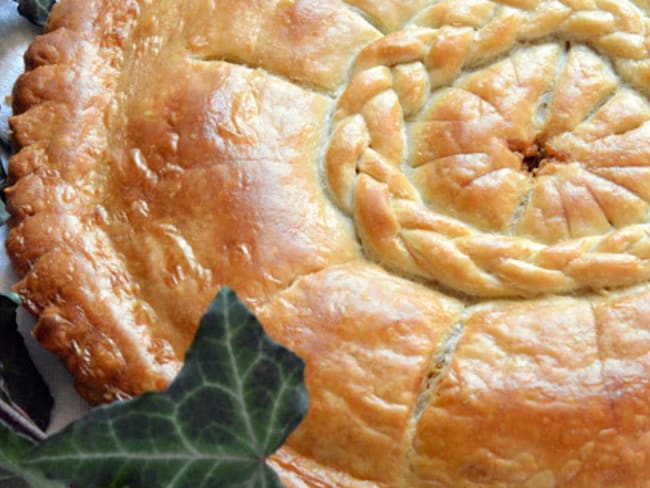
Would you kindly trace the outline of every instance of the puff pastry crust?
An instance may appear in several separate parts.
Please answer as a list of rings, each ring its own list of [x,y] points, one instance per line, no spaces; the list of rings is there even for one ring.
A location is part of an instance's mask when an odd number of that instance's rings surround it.
[[[650,4],[644,0],[191,0],[61,0],[54,8],[45,33],[26,52],[26,71],[15,86],[12,128],[17,151],[9,166],[13,185],[6,191],[13,224],[6,246],[22,278],[16,288],[39,321],[34,334],[43,345],[60,356],[75,377],[78,391],[93,404],[165,387],[177,372],[203,309],[221,286],[232,286],[256,312],[272,336],[305,358],[312,406],[305,420],[271,462],[292,488],[527,487],[650,487],[650,118]]]

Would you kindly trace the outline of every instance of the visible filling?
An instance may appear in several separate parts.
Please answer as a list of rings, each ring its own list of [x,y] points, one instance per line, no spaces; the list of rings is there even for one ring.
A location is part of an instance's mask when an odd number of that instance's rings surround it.
[[[555,151],[539,138],[531,144],[527,145],[520,142],[510,142],[509,149],[519,155],[522,161],[522,170],[528,173],[533,177],[537,177],[546,164],[553,162],[568,162],[568,155]]]
[[[623,44],[631,37],[605,36],[607,25],[576,36],[543,13],[503,7],[480,15],[461,15],[462,3],[449,0],[426,9],[407,27],[371,43],[357,57],[350,80],[338,100],[324,166],[331,194],[341,210],[352,218],[367,256],[393,270],[440,284],[471,296],[517,296],[625,286],[650,278],[641,249],[630,244],[645,237],[650,196],[650,104],[645,95],[629,87],[637,86],[630,64],[622,65]],[[599,243],[615,241],[624,228],[627,244],[612,251]],[[576,26],[583,26],[585,17],[576,13]]]

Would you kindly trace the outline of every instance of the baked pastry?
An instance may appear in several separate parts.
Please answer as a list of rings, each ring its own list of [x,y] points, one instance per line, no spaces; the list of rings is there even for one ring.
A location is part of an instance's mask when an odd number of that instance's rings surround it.
[[[16,84],[12,128],[18,151],[11,161],[12,187],[6,191],[14,223],[6,245],[22,278],[16,288],[38,320],[35,337],[66,362],[82,395],[95,404],[166,386],[178,369],[202,312],[219,287],[232,286],[260,317],[270,334],[305,358],[311,406],[308,416],[272,461],[289,487],[650,487],[650,227],[647,220],[650,197],[650,23],[648,2],[624,0],[276,0],[243,2],[235,0],[62,0],[54,9],[45,35],[35,40],[26,55],[27,71]]]

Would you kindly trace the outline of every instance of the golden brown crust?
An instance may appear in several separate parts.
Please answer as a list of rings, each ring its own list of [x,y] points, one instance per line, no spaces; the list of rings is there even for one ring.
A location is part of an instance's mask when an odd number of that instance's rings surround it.
[[[258,314],[270,334],[285,343],[307,362],[306,381],[310,394],[311,406],[306,418],[286,444],[289,448],[326,466],[345,471],[354,478],[381,483],[387,486],[398,486],[402,477],[410,440],[415,404],[430,367],[434,350],[456,321],[462,308],[460,303],[405,280],[395,278],[367,263],[351,263],[337,267],[333,267],[300,280],[258,310]]]
[[[361,14],[381,30],[390,32],[399,28],[409,20],[414,14],[425,6],[429,2],[426,0],[345,0],[345,3],[358,9]]]
[[[106,148],[105,113],[111,99],[106,90],[114,81],[118,72],[115,65],[123,32],[138,11],[134,2],[84,2],[74,6],[64,2],[55,9],[48,23],[49,33],[35,42],[26,55],[26,64],[32,68],[18,80],[14,94],[14,110],[17,115],[10,121],[20,150],[11,162],[11,176],[16,183],[6,191],[15,225],[6,243],[23,278],[16,289],[23,294],[26,306],[40,318],[34,334],[45,346],[61,355],[77,379],[78,387],[91,402],[100,402],[127,395],[145,385],[152,388],[163,387],[178,368],[178,359],[168,354],[160,354],[148,331],[135,329],[129,316],[136,307],[131,280],[126,275],[109,239],[97,225],[93,204],[100,198],[102,179],[99,159]],[[118,295],[113,303],[99,304],[94,299],[106,287],[114,287]],[[43,123],[54,122],[45,130]],[[122,318],[119,309],[127,313]],[[128,370],[136,366],[135,374]]]
[[[302,456],[285,446],[278,451],[269,459],[269,463],[278,474],[287,488],[337,488],[341,487],[350,488],[377,488],[381,486],[373,482],[355,479],[346,473],[320,464],[312,459]]]
[[[39,321],[34,334],[44,346],[60,355],[75,376],[79,391],[94,404],[166,386],[179,367],[204,307],[221,286],[232,286],[259,315],[269,334],[304,357],[312,407],[303,423],[271,461],[289,487],[463,487],[644,486],[650,477],[649,369],[650,185],[650,54],[647,47],[648,4],[640,1],[482,0],[211,1],[61,0],[52,11],[47,34],[35,40],[26,55],[27,71],[16,84],[11,124],[18,152],[12,159],[8,204],[14,220],[6,246],[22,278],[16,288]]]
[[[620,64],[645,53],[645,47],[621,55],[623,40],[611,33],[616,28],[635,37],[640,12],[620,10],[608,3],[592,15],[566,6],[562,23],[555,17],[561,4],[520,10],[488,2],[472,2],[470,8],[449,0],[425,9],[416,16],[412,26],[387,35],[366,47],[354,62],[353,77],[338,101],[331,144],[326,159],[327,178],[339,207],[353,218],[367,253],[397,271],[431,280],[471,295],[492,296],[528,295],[623,286],[646,280],[650,272],[644,253],[629,245],[620,250],[603,249],[603,241],[619,240],[621,231],[637,233],[634,242],[646,239],[648,205],[644,198],[614,179],[612,169],[642,166],[647,159],[644,147],[648,126],[648,101],[618,86],[633,82],[629,68],[617,76],[602,57],[607,56]],[[564,39],[567,44],[549,41],[548,34]],[[409,216],[419,205],[419,223]],[[531,159],[540,167],[525,172]],[[577,251],[569,257],[566,252],[569,242]],[[588,45],[571,45],[577,37]],[[509,51],[506,60],[492,59]],[[517,45],[522,40],[536,42],[531,45]]]
[[[573,299],[558,299],[527,304],[491,306],[471,313],[464,322],[465,332],[457,347],[449,373],[441,383],[434,401],[422,414],[414,445],[412,486],[427,486],[435,482],[448,486],[519,485],[543,483],[547,486],[564,486],[571,483],[577,486],[606,486],[607,480],[630,479],[617,447],[613,442],[617,420],[604,384],[595,320],[590,303]]]

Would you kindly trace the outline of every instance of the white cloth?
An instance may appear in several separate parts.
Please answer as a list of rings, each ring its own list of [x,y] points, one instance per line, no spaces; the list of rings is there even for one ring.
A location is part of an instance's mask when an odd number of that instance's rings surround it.
[[[32,37],[40,30],[17,14],[16,3],[9,0],[0,0],[0,138],[6,140],[8,133],[7,119],[10,114],[10,95],[13,84],[23,69],[22,55]],[[73,420],[84,414],[88,408],[86,404],[74,391],[70,376],[56,357],[41,348],[31,336],[30,332],[35,322],[28,312],[21,308],[18,315],[19,326],[35,363],[49,385],[55,401],[55,405],[48,433],[56,432]],[[4,244],[0,248],[0,291],[8,291],[18,279],[6,255]],[[0,241],[4,243],[7,231],[6,225],[0,229]]]

